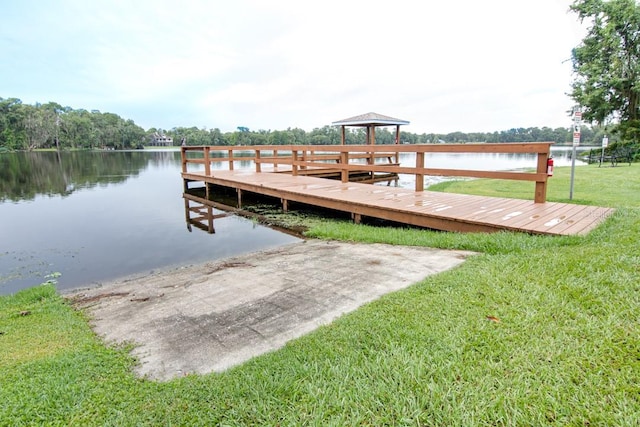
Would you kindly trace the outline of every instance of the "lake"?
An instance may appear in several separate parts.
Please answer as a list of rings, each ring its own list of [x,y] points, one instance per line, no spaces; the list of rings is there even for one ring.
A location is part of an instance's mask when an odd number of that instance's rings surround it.
[[[172,150],[0,153],[0,295],[6,295],[53,279],[60,290],[96,286],[103,282],[131,275],[143,275],[155,270],[171,268],[220,259],[295,242],[298,238],[260,225],[250,220],[232,215],[215,219],[215,233],[211,234],[197,228],[187,226],[182,184],[180,151]],[[516,169],[535,166],[534,156],[495,154],[461,155],[434,154],[426,156],[427,166],[436,162],[441,167],[496,170]],[[570,165],[571,148],[561,147],[554,149],[553,155],[557,166]],[[401,176],[396,185],[413,188],[413,176]],[[413,155],[403,155],[399,161],[409,166],[414,160]],[[252,167],[252,161],[237,162],[237,167]],[[427,184],[443,179],[438,177],[424,178]]]

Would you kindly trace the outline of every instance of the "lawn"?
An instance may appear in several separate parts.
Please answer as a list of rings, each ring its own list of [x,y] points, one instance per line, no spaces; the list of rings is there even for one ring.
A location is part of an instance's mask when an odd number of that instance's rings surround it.
[[[269,354],[254,359],[225,373],[186,377],[162,384],[133,377],[127,349],[106,346],[92,334],[84,314],[73,310],[49,284],[0,299],[0,425],[440,425],[444,426],[511,425],[640,426],[640,256],[637,243],[640,239],[640,164],[613,168],[578,167],[573,202],[617,207],[616,213],[586,237],[531,236],[519,233],[461,234],[402,228],[364,226],[336,220],[313,220],[310,237],[472,250],[480,253],[455,269],[430,277],[402,291],[390,294]],[[440,184],[438,189],[532,199],[532,184],[482,180]],[[550,201],[568,201],[569,168],[557,168],[547,193]]]

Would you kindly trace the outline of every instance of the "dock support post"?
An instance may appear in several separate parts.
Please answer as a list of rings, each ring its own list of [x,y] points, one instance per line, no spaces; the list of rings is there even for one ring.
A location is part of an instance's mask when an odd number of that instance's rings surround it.
[[[288,212],[288,200],[286,199],[281,199],[283,212]]]
[[[214,224],[213,209],[212,207],[208,205],[207,208],[208,232],[210,234],[215,234]]]
[[[356,213],[352,213],[352,218],[355,224],[360,224],[361,222],[361,214]]]
[[[189,199],[185,198],[184,197],[185,214],[185,218],[188,228],[190,224],[190,204]]]
[[[237,193],[237,205],[238,209],[241,209],[242,207],[242,189],[238,189],[240,188],[236,189]]]

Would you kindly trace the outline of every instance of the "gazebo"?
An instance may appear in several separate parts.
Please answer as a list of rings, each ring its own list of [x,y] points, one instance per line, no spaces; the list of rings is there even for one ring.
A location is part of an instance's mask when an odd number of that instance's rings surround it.
[[[399,119],[372,112],[364,114],[331,123],[335,126],[341,126],[341,144],[345,145],[345,126],[366,127],[367,139],[367,144],[375,145],[375,128],[379,126],[396,126],[396,132],[395,143],[399,145],[400,139],[400,125],[409,125],[409,121]]]

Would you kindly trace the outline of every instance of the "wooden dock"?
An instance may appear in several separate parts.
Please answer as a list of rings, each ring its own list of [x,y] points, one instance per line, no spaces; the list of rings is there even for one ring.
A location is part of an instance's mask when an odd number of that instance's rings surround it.
[[[289,201],[302,203],[351,213],[355,221],[359,222],[361,215],[444,231],[471,232],[493,232],[503,230],[520,231],[537,234],[563,235],[586,234],[612,213],[612,209],[598,207],[549,202],[541,203],[525,200],[466,195],[426,191],[418,192],[401,188],[350,182],[346,183],[322,178],[240,170],[232,171],[216,171],[209,177],[197,172],[183,174],[183,178],[260,194],[280,199],[286,211]]]
[[[284,210],[288,209],[289,201],[350,213],[356,223],[364,216],[438,230],[461,232],[493,232],[505,230],[552,235],[585,235],[613,213],[613,209],[573,204],[502,198],[424,191],[415,191],[411,189],[336,180],[303,175],[259,170],[224,170],[186,171],[186,161],[182,174],[186,192],[191,182],[203,182],[208,199],[214,196],[209,192],[212,185],[235,189],[238,193],[238,199],[240,204],[243,192],[250,192],[273,197],[280,201]],[[541,173],[536,173],[532,179],[539,180]]]

